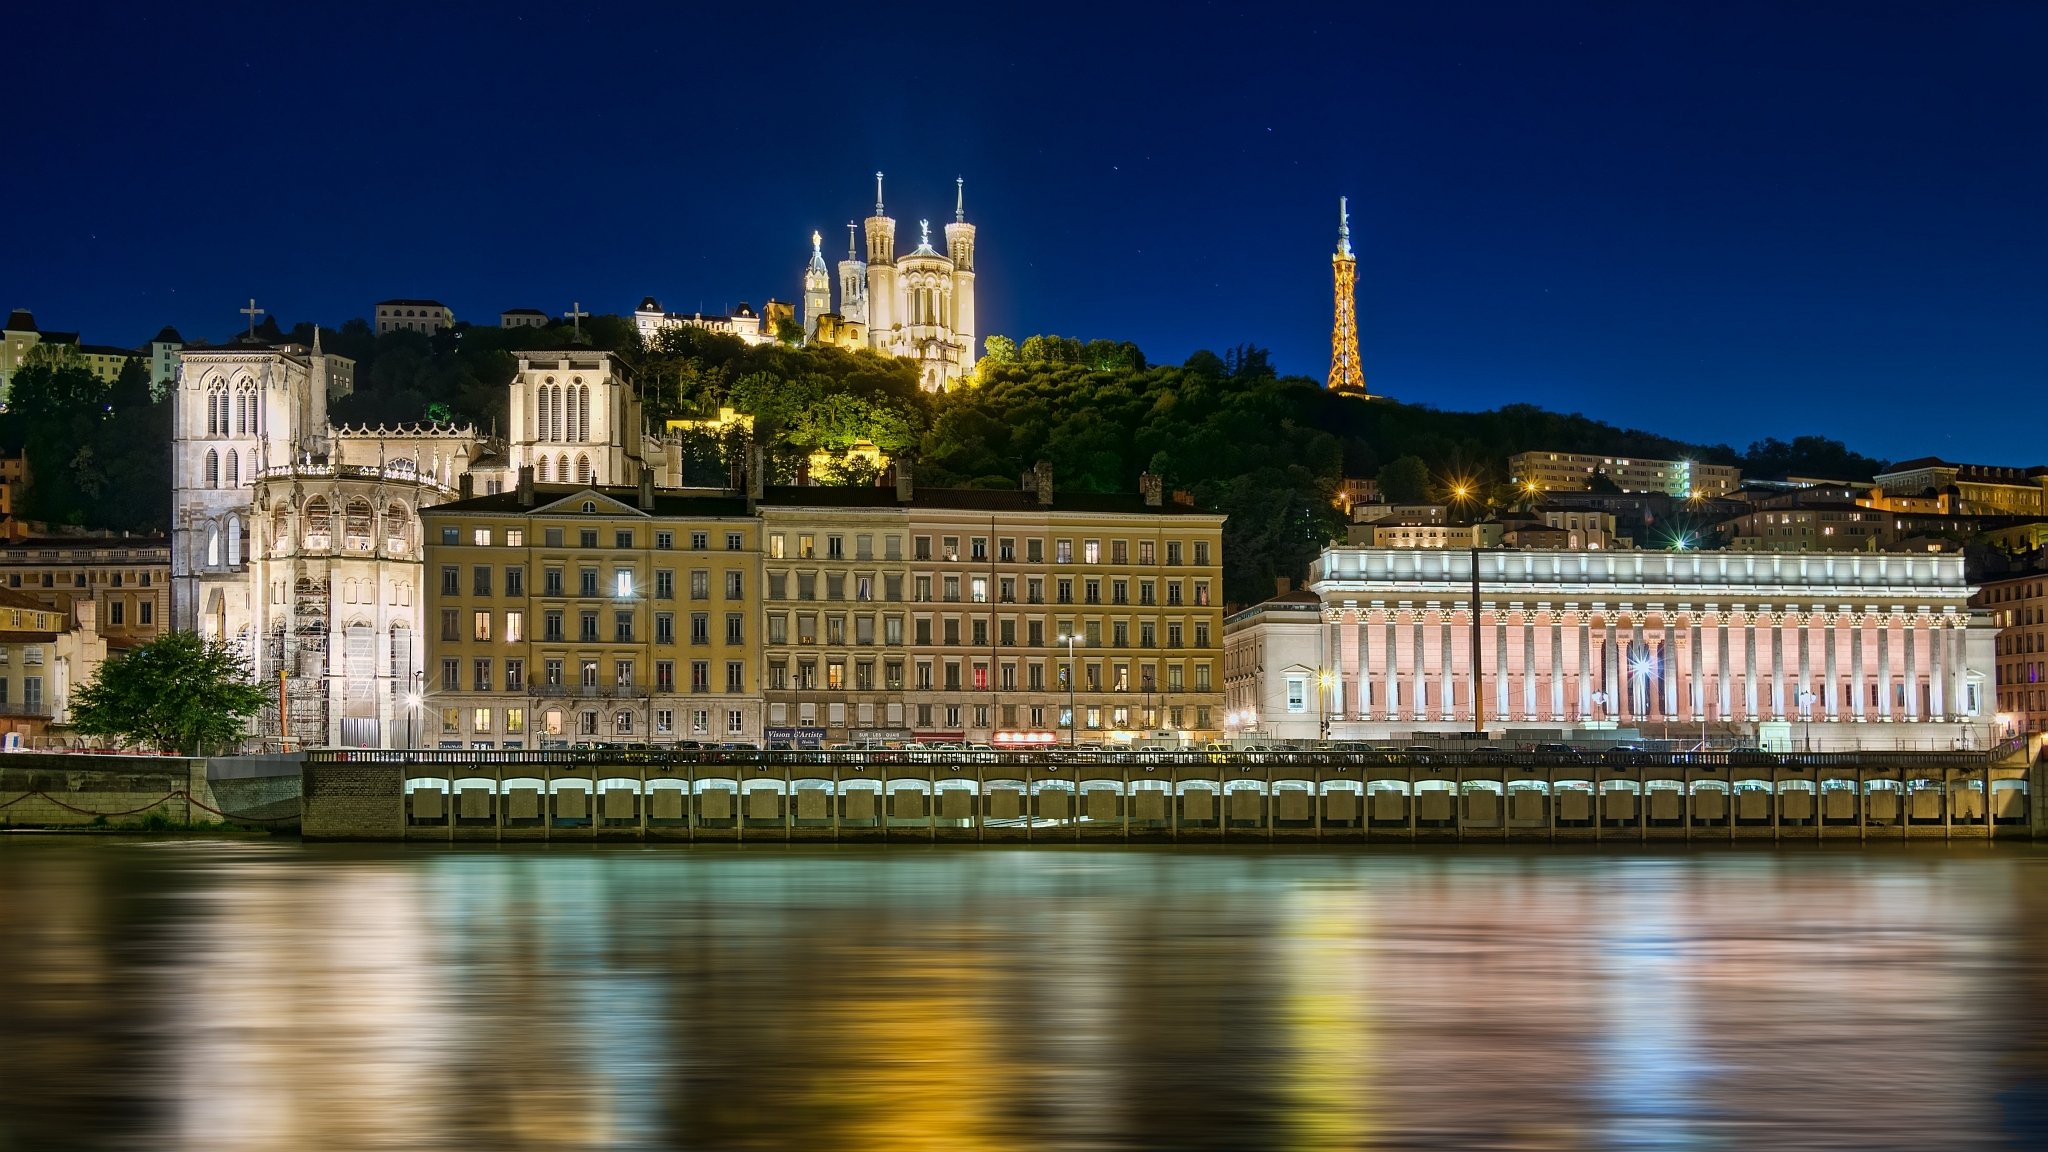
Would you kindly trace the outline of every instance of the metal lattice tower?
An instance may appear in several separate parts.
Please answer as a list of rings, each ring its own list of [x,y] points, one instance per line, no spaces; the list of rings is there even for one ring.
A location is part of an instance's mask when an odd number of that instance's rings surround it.
[[[1340,226],[1338,247],[1332,258],[1334,283],[1334,317],[1331,351],[1332,358],[1327,384],[1328,389],[1364,396],[1368,394],[1359,360],[1355,298],[1356,267],[1349,239],[1347,198],[1340,198]]]

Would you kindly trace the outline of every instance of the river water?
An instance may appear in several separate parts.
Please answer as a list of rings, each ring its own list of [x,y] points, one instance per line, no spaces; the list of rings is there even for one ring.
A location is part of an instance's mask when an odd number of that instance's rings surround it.
[[[2048,850],[1998,846],[1780,851],[1230,850],[655,848],[493,851],[14,835],[0,851],[0,1149],[1369,1149],[1952,1149],[2048,1147]]]

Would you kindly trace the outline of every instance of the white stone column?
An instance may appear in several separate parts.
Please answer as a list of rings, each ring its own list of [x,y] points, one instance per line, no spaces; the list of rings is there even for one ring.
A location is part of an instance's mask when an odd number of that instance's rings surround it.
[[[1521,718],[1525,721],[1533,721],[1537,715],[1537,677],[1535,673],[1537,658],[1535,627],[1532,616],[1525,612],[1522,621],[1522,701]]]
[[[1428,720],[1428,703],[1426,673],[1427,658],[1424,613],[1420,608],[1411,611],[1411,685],[1412,691],[1411,718],[1419,722]]]
[[[1507,610],[1496,608],[1493,612],[1493,718],[1498,719],[1507,719],[1507,638]]]
[[[1928,639],[1930,662],[1930,719],[1937,722],[1942,721],[1948,713],[1947,690],[1949,656],[1941,616],[1936,615],[1933,620]]]
[[[1964,622],[1959,621],[1957,625],[1944,629],[1946,643],[1949,653],[1951,674],[1949,678],[1949,714],[1961,720],[1966,714],[1965,706],[1967,662]]]
[[[1454,636],[1454,612],[1447,608],[1440,615],[1440,656],[1439,679],[1440,686],[1439,715],[1444,721],[1453,721],[1458,718],[1455,703],[1457,677]]]
[[[1852,714],[1855,721],[1862,722],[1866,719],[1866,709],[1868,674],[1865,658],[1864,619],[1860,613],[1851,617],[1853,623],[1850,632],[1850,657],[1853,695]]]
[[[1784,624],[1787,617],[1782,613],[1774,613],[1769,618],[1769,632],[1771,675],[1771,702],[1770,713],[1773,720],[1784,721],[1788,719],[1785,679]]]
[[[1368,706],[1372,701],[1372,655],[1367,649],[1370,630],[1366,624],[1366,609],[1359,609],[1352,614],[1352,706],[1352,714],[1359,719],[1370,719]]]
[[[1679,671],[1676,661],[1677,653],[1675,619],[1667,613],[1663,618],[1663,638],[1658,662],[1662,695],[1661,710],[1667,722],[1675,718],[1678,711]]]
[[[1384,611],[1383,659],[1379,664],[1382,686],[1378,709],[1388,722],[1399,720],[1403,696],[1399,680],[1398,609],[1389,608]]]
[[[1813,695],[1812,658],[1812,617],[1808,614],[1795,614],[1793,618],[1797,621],[1796,674],[1797,689],[1794,700],[1800,716],[1809,722],[1817,699],[1798,704],[1801,698]]]
[[[1744,654],[1743,659],[1744,719],[1755,722],[1759,713],[1758,670],[1760,666],[1755,612],[1750,612],[1745,619],[1743,635]]]
[[[1716,640],[1717,706],[1715,720],[1722,723],[1730,722],[1733,707],[1731,665],[1730,617],[1725,613],[1717,614]]]
[[[1822,616],[1821,620],[1823,628],[1824,664],[1823,696],[1827,722],[1839,722],[1841,714],[1840,683],[1838,663],[1840,631],[1838,616]]]
[[[1882,722],[1892,721],[1892,692],[1891,649],[1890,638],[1894,623],[1892,615],[1886,614],[1879,617],[1877,641],[1877,667],[1878,717]]]
[[[1561,721],[1565,715],[1565,668],[1561,613],[1553,612],[1549,616],[1550,639],[1550,711],[1548,719],[1553,722]]]
[[[1903,714],[1906,722],[1917,722],[1920,718],[1920,694],[1916,639],[1918,630],[1917,615],[1909,613],[1904,619],[1901,635],[1903,675],[1905,688]]]
[[[1577,704],[1577,718],[1582,722],[1590,718],[1592,714],[1591,641],[1592,623],[1589,615],[1582,611],[1578,615],[1578,656],[1576,672]]]
[[[1606,617],[1605,640],[1602,655],[1602,691],[1608,702],[1602,710],[1602,719],[1613,719],[1619,714],[1619,700],[1620,669],[1617,644],[1617,627],[1615,616],[1611,613]]]
[[[1324,697],[1321,707],[1325,729],[1336,719],[1343,719],[1343,661],[1343,609],[1331,609],[1323,621],[1323,674],[1329,675],[1329,691],[1323,691],[1323,684],[1314,689]]]

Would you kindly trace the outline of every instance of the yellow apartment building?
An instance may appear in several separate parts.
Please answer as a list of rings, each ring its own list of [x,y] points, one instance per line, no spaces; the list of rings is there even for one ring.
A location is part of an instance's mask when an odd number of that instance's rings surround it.
[[[742,497],[715,490],[655,490],[649,473],[638,490],[524,483],[512,490],[422,509],[425,532],[427,658],[416,698],[420,744],[439,747],[542,748],[585,744],[760,743],[763,739],[760,647],[761,525]]]

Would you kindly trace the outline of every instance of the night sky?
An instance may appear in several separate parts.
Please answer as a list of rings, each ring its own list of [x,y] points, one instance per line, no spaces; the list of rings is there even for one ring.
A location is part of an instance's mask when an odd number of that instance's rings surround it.
[[[2048,463],[2039,433],[2048,335],[2048,3],[1772,3],[1255,4],[1017,5],[264,5],[238,9],[26,3],[8,16],[4,300],[93,343],[139,344],[166,322],[209,340],[230,335],[250,294],[282,321],[341,322],[389,296],[436,297],[475,323],[513,306],[627,312],[646,294],[684,312],[796,296],[814,227],[836,261],[881,169],[904,251],[920,217],[949,220],[956,174],[979,232],[981,332],[1133,339],[1157,362],[1246,342],[1270,348],[1281,371],[1325,374],[1337,196],[1352,197],[1364,368],[1375,391],[1451,409],[1525,401],[1711,443],[1820,432],[1891,460],[1926,454],[2001,465]]]

